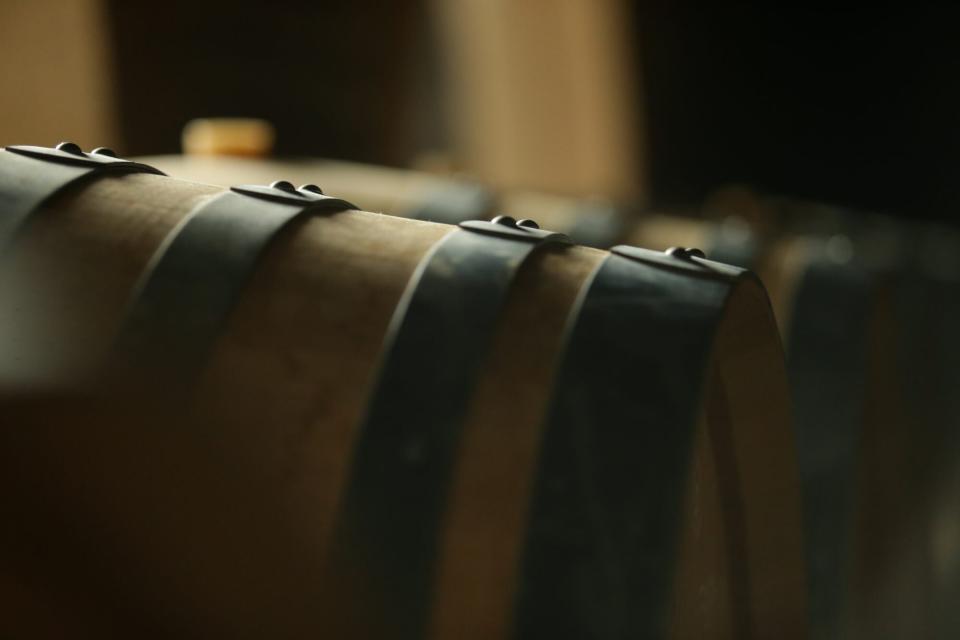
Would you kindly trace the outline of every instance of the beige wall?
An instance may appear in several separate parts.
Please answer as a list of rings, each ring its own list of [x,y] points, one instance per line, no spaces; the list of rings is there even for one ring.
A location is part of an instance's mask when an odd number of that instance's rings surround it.
[[[0,0],[0,144],[53,144],[61,140],[72,140],[84,147],[116,146],[118,141],[111,87],[108,34],[101,0]]]
[[[532,188],[574,195],[638,196],[644,192],[645,174],[640,133],[639,77],[630,45],[627,0],[434,0],[432,6],[446,60],[451,102],[450,118],[456,145],[455,158],[466,169],[499,187]]]

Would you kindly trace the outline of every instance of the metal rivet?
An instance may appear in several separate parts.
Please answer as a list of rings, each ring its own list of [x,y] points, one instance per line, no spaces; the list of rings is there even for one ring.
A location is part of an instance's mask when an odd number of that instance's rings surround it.
[[[689,259],[694,257],[702,259],[706,258],[705,254],[702,250],[695,248],[671,247],[664,252],[667,254],[674,257],[682,259]]]
[[[72,142],[64,141],[57,144],[55,148],[60,151],[76,155],[84,155],[82,149],[76,144]]]
[[[312,184],[306,184],[299,187],[299,191],[305,191],[319,195],[323,195],[323,191],[319,186]]]
[[[522,219],[515,224],[519,227],[524,227],[534,229],[538,229],[540,228],[538,223],[531,219]]]
[[[292,193],[296,193],[295,187],[288,181],[279,180],[271,183],[269,187],[276,189]]]
[[[91,153],[94,154],[112,157],[117,159],[117,155],[112,149],[105,147],[98,147],[93,149]]]
[[[495,217],[491,221],[492,223],[510,227],[515,227],[517,224],[516,220],[512,217],[504,215],[500,215]]]

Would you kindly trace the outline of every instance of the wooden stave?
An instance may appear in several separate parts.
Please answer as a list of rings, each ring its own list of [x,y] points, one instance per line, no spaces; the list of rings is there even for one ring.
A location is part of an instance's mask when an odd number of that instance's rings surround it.
[[[56,264],[41,265],[37,272],[48,275],[40,281],[46,283],[64,273],[75,273],[79,278],[63,288],[74,291],[73,298],[65,302],[61,300],[63,308],[75,310],[83,306],[93,307],[87,314],[98,321],[89,320],[74,330],[78,333],[60,337],[61,343],[72,342],[73,337],[81,334],[88,338],[83,345],[88,347],[87,352],[58,368],[53,382],[60,383],[65,378],[75,378],[90,370],[97,353],[102,352],[110,334],[117,325],[123,313],[124,297],[117,293],[129,288],[154,248],[183,214],[199,199],[207,196],[215,191],[204,187],[178,185],[174,188],[161,186],[168,183],[161,179],[157,181],[132,176],[124,179],[98,182],[79,193],[71,195],[67,206],[62,200],[49,207],[60,215],[43,218],[30,228],[18,247],[21,261],[28,263],[39,255],[56,255],[59,259]],[[275,290],[279,277],[287,268],[273,263],[284,264],[283,249],[269,252],[250,287],[253,291],[262,290],[261,294],[251,292],[241,303],[218,347],[218,353],[205,376],[200,395],[206,399],[199,413],[212,412],[222,420],[226,416],[233,416],[227,420],[234,429],[236,424],[257,422],[256,408],[239,401],[249,397],[244,391],[245,383],[254,391],[262,385],[243,381],[250,373],[245,366],[251,355],[242,353],[263,337],[251,324],[251,317],[275,306],[283,307],[285,303],[265,293],[267,289]],[[351,239],[358,243],[367,243],[365,250],[354,249],[352,257],[389,254],[388,248],[397,249],[395,230],[407,225],[416,225],[428,237],[419,239],[412,249],[408,247],[410,254],[403,264],[410,272],[418,259],[417,252],[425,252],[431,241],[446,232],[445,228],[424,223],[390,222],[386,217],[352,213],[335,215],[310,221],[281,241],[296,246],[298,242],[306,242],[303,236],[330,239],[330,235],[339,233],[341,239]],[[169,189],[182,191],[166,211],[153,211],[154,218],[147,217],[148,223],[145,229],[138,229],[130,236],[122,238],[109,238],[107,245],[110,250],[101,253],[92,251],[89,246],[74,252],[81,263],[95,254],[100,258],[106,258],[107,267],[96,273],[88,273],[81,269],[71,269],[63,263],[65,257],[69,263],[69,252],[51,249],[70,236],[57,238],[58,233],[63,233],[63,220],[52,220],[53,217],[65,216],[67,220],[82,221],[74,231],[81,242],[70,242],[71,246],[87,244],[93,238],[100,239],[109,237],[109,228],[117,222],[110,218],[116,211],[105,217],[100,200],[111,193],[123,202],[124,208],[133,205],[143,205],[145,193],[152,203],[165,198],[149,198],[151,190],[169,195]],[[274,440],[255,439],[239,447],[224,436],[218,444],[224,447],[221,453],[236,462],[265,456],[274,458],[283,454],[276,450],[277,444]],[[318,252],[295,262],[299,277],[328,269],[339,260],[349,260],[348,255],[331,256]],[[275,362],[278,354],[288,356],[293,346],[302,350],[302,343],[288,341],[294,335],[325,335],[311,322],[312,333],[305,331],[300,334],[278,330],[269,334],[277,338],[288,338],[265,349],[261,347],[261,352],[272,354]],[[364,274],[375,278],[378,283],[392,283],[394,295],[398,296],[404,282],[403,272],[394,263],[372,274],[367,269]],[[575,249],[571,252],[580,257],[574,262],[581,262],[580,274],[590,271],[584,265],[597,258],[597,253],[582,249]],[[379,344],[375,337],[383,331],[382,325],[368,329],[362,340],[358,338],[351,344]],[[390,226],[392,232],[384,232],[377,238],[370,238],[371,221]],[[333,329],[357,325],[348,319],[336,318],[331,321],[329,335],[338,335]],[[359,373],[353,372],[353,383],[347,387],[360,395],[365,383]],[[282,327],[282,321],[298,314],[287,312],[277,312],[269,325]],[[106,283],[100,280],[104,272],[109,272],[119,266],[125,271]],[[308,310],[314,322],[326,316],[329,307]],[[89,340],[88,329],[91,325],[101,328],[99,340]],[[553,266],[542,268],[561,271],[561,265],[569,266],[571,259],[555,260]],[[366,373],[368,378],[377,354],[367,353]],[[88,285],[95,282],[99,285],[99,293],[91,299],[89,286],[84,286],[84,276]],[[300,296],[294,308],[303,313],[306,302]],[[340,295],[357,283],[341,283]],[[276,604],[277,609],[289,613],[298,609]],[[133,207],[125,213],[140,216],[145,212]],[[289,285],[285,286],[280,278],[280,289],[297,290],[299,286]],[[493,379],[502,380],[506,372],[501,371],[490,375]],[[388,316],[389,303],[384,303],[381,315]],[[274,368],[279,372],[283,371],[283,363],[275,363]],[[313,495],[308,502],[315,507],[317,496]],[[316,348],[321,352],[330,348],[330,344]],[[335,297],[328,294],[314,297],[320,299]],[[99,224],[104,224],[107,228],[96,229],[99,214]],[[523,306],[523,297],[518,297],[516,304]],[[310,376],[312,380],[322,372],[316,371]],[[347,456],[329,456],[343,461]],[[310,608],[307,604],[300,603],[304,611]],[[544,265],[552,264],[550,259],[544,258]],[[282,403],[275,401],[270,406],[275,408]],[[231,610],[235,610],[240,603],[232,603]],[[341,265],[341,274],[350,271]],[[257,436],[252,426],[249,435]],[[61,244],[59,248],[65,251],[68,247]],[[267,302],[257,299],[262,294]],[[328,502],[333,502],[336,498],[327,497]],[[116,255],[116,248],[121,248],[120,255]],[[291,418],[290,423],[296,423],[297,419]],[[558,340],[560,336],[554,335],[553,340]],[[315,405],[312,412],[319,412]],[[260,628],[267,624],[261,621]],[[352,422],[344,418],[343,423]],[[359,406],[363,401],[353,403]]]

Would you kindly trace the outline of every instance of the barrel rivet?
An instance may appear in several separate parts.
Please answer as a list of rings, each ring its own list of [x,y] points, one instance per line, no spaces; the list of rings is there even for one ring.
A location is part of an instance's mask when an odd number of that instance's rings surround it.
[[[291,193],[296,193],[296,189],[290,182],[282,180],[271,182],[270,186],[271,188]]]
[[[521,219],[515,224],[519,227],[524,227],[534,229],[538,229],[540,228],[538,223],[531,219]]]
[[[513,217],[504,215],[500,215],[495,217],[491,221],[492,223],[501,225],[509,227],[517,227],[517,222]]]
[[[68,141],[64,141],[57,144],[55,148],[60,151],[61,151],[75,155],[84,155],[83,151],[77,144]]]
[[[677,258],[689,260],[689,259],[694,257],[702,259],[706,258],[705,253],[701,250],[696,248],[674,247],[670,247],[665,252],[666,254]]]
[[[305,191],[319,195],[323,195],[322,189],[318,186],[314,184],[306,184],[301,186],[298,190]]]
[[[93,154],[111,157],[113,158],[117,158],[117,154],[111,149],[106,147],[98,147],[93,149],[91,153]]]

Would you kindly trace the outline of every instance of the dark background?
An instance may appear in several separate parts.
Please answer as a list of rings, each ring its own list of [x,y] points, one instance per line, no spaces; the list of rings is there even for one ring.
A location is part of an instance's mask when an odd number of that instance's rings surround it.
[[[277,152],[282,155],[317,155],[385,164],[403,165],[412,143],[405,138],[403,123],[410,117],[408,101],[418,47],[416,36],[423,31],[424,12],[417,2],[379,2],[372,0],[340,0],[224,1],[170,0],[160,6],[136,0],[108,0],[109,26],[116,53],[115,67],[121,132],[127,154],[179,153],[180,132],[185,122],[196,117],[260,117],[271,121],[278,130]]]
[[[683,201],[701,196],[723,182],[745,182],[775,193],[805,197],[899,214],[956,221],[960,197],[960,56],[957,9],[899,4],[895,8],[815,9],[766,4],[730,6],[685,2],[648,2],[637,5],[635,30],[639,37],[646,92],[650,163],[655,194],[659,201]]]
[[[726,4],[657,1],[634,4],[632,22],[646,113],[645,142],[654,205],[689,205],[726,183],[744,183],[769,193],[813,199],[911,217],[957,221],[960,144],[960,47],[957,43],[958,10],[944,6],[825,10],[769,4]],[[438,83],[425,73],[442,53],[436,49],[427,10],[421,4],[360,0],[221,3],[167,2],[159,12],[153,4],[110,0],[111,32],[116,45],[121,128],[128,154],[176,152],[182,123],[199,115],[265,117],[278,126],[277,154],[326,156],[401,166],[422,149],[444,142],[442,121],[425,128],[423,114],[437,111]]]

